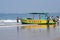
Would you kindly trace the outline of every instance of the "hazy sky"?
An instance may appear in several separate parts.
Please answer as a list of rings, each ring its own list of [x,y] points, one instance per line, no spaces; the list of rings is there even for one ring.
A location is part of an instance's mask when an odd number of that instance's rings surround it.
[[[36,12],[51,12],[49,13],[56,12],[60,12],[60,0],[0,0],[0,13],[23,13]]]

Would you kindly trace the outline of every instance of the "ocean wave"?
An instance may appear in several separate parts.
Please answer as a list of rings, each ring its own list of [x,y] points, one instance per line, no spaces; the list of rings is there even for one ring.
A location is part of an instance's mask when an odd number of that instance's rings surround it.
[[[0,22],[18,22],[15,20],[0,20]],[[19,22],[21,22],[20,19]]]
[[[2,22],[17,22],[17,20],[11,20],[7,19],[9,20],[0,20],[0,24]],[[21,20],[18,21],[21,22]],[[60,17],[59,20],[60,22]]]

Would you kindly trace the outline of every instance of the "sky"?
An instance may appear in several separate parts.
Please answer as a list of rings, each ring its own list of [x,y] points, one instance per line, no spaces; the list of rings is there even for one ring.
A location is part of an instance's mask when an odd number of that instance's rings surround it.
[[[46,12],[53,13],[57,12],[60,13],[60,0],[0,0],[0,13],[25,13],[38,12]]]

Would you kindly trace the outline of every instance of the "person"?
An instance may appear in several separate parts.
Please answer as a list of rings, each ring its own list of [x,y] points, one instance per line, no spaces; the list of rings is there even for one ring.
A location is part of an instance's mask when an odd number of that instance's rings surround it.
[[[52,20],[52,16],[49,16],[49,19]]]
[[[50,16],[50,20],[53,20],[55,18],[52,16]]]
[[[56,20],[54,16],[51,16],[52,19],[51,20],[55,23],[56,23]],[[54,24],[54,25],[55,25],[56,24]]]
[[[54,22],[56,22],[56,18],[52,16],[53,23]]]
[[[17,23],[19,23],[19,17],[17,17]]]
[[[53,18],[55,17],[51,16],[52,19],[51,20],[55,19]]]
[[[50,17],[48,15],[47,20],[47,29],[49,29],[49,23]]]
[[[56,16],[56,22],[59,26],[59,16]]]
[[[49,24],[50,16],[48,16],[47,19],[47,24]]]

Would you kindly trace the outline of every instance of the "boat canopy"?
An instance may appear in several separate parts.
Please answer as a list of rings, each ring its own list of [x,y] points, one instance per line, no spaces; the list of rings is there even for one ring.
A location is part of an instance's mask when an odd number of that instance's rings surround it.
[[[33,19],[36,19],[36,15],[38,15],[38,18],[41,19],[47,19],[48,15],[48,13],[29,13],[29,14],[33,15]]]
[[[49,14],[47,13],[29,13],[32,14]]]
[[[28,13],[33,15],[37,14],[40,15],[44,15],[48,16],[48,13]]]

